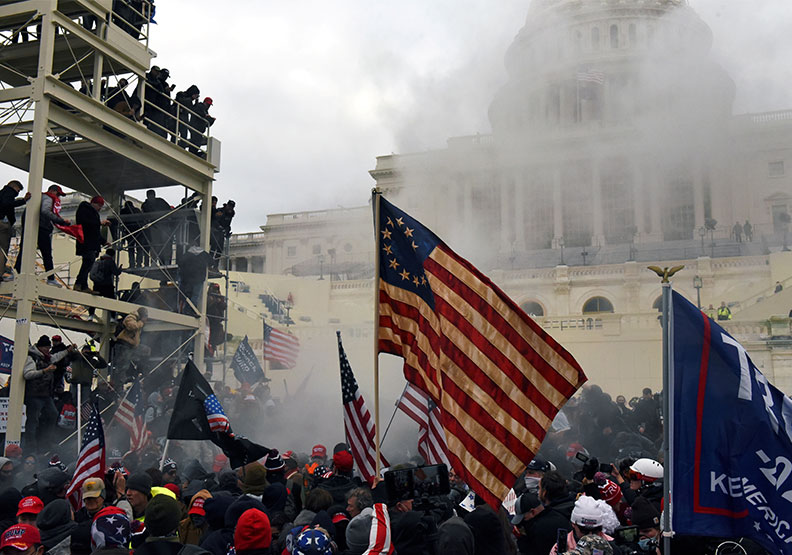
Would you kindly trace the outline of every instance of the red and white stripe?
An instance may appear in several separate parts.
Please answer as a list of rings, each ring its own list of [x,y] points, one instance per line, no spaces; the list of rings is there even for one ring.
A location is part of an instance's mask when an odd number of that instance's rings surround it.
[[[355,393],[355,400],[344,405],[344,421],[346,438],[357,467],[365,480],[370,482],[376,474],[375,430],[373,420],[358,389]],[[390,466],[386,463],[383,459],[383,466]]]
[[[143,417],[135,414],[135,407],[129,402],[127,398],[124,398],[119,406],[116,413],[116,417],[121,425],[130,433],[130,451],[135,451],[143,448],[148,441],[150,434],[147,430],[147,425]]]
[[[371,524],[369,548],[362,555],[389,555],[395,553],[395,548],[391,540],[391,530],[388,510],[385,504],[378,503],[373,506],[374,514]]]
[[[272,327],[268,339],[264,345],[264,359],[271,360],[281,363],[288,368],[292,368],[296,365],[300,347],[298,338],[288,333],[282,332]]]
[[[428,464],[445,464],[450,466],[446,453],[447,447],[444,433],[440,418],[441,416],[440,410],[436,405],[429,411],[430,401],[429,396],[412,385],[408,383],[397,407],[419,424],[418,451]]]

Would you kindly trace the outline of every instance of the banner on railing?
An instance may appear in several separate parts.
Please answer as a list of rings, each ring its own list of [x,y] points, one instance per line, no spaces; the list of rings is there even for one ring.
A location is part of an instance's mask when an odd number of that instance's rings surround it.
[[[9,407],[9,397],[0,397],[0,433],[6,433],[7,429],[7,423]],[[22,424],[21,431],[24,432],[25,430],[26,416],[26,408],[23,404],[22,409]]]
[[[14,342],[12,340],[0,335],[0,374],[10,374],[12,366],[14,347]]]

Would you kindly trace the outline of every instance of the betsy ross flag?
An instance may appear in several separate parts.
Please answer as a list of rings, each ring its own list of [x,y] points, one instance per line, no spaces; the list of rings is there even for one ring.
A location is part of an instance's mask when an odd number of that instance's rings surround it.
[[[455,253],[429,230],[385,199],[375,198],[375,212],[379,204],[377,228],[380,260],[378,351],[403,357],[406,380],[427,395],[440,408],[440,420],[448,446],[447,455],[452,467],[467,484],[496,509],[539,448],[557,412],[587,379],[575,359],[485,276],[468,262]]]
[[[225,414],[222,407],[214,393],[211,393],[204,401],[204,406],[209,426],[211,432],[219,433],[230,432],[230,422],[228,418]]]
[[[299,353],[299,340],[294,336],[289,333],[283,332],[272,327],[264,323],[264,354],[264,359],[276,362],[286,368],[294,368],[296,364]]]
[[[428,395],[416,388],[411,384],[407,384],[397,406],[401,410],[419,425],[418,452],[423,457],[427,464],[450,464],[446,454],[447,447],[445,437],[440,419],[441,411]]]
[[[353,373],[343,348],[340,331],[337,332],[341,379],[345,433],[348,445],[359,470],[364,479],[369,482],[375,477],[377,471],[374,422],[361,395]],[[390,466],[380,453],[381,463],[384,467]]]
[[[76,511],[81,506],[81,486],[86,479],[94,477],[103,479],[105,471],[105,441],[101,417],[96,405],[92,403],[90,416],[83,432],[81,448],[73,477],[65,495]]]
[[[142,397],[140,380],[136,380],[121,402],[116,412],[116,417],[121,425],[130,433],[130,451],[135,451],[141,449],[146,443],[149,436],[144,415],[145,407]]]
[[[175,402],[177,409],[172,414],[167,433],[167,439],[192,440],[209,440],[219,447],[228,458],[232,469],[254,462],[272,453],[270,449],[252,442],[246,438],[233,433],[230,423],[224,412],[211,387],[192,361],[188,361],[184,370]]]
[[[792,400],[768,381],[751,360],[743,346],[681,295],[674,291],[670,313],[673,350],[673,361],[670,380],[672,395],[669,423],[671,431],[671,468],[670,475],[672,529],[675,534],[729,538],[747,537],[759,543],[771,553],[792,554],[792,442]]]

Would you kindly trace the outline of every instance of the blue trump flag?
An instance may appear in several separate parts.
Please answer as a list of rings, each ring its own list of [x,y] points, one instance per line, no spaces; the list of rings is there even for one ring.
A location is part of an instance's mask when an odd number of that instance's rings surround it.
[[[749,537],[775,553],[792,554],[792,400],[770,384],[751,361],[743,347],[719,326],[678,293],[673,293],[672,317],[673,343],[672,397],[673,408],[670,422],[672,434],[671,516],[673,529],[676,534],[735,538]]]

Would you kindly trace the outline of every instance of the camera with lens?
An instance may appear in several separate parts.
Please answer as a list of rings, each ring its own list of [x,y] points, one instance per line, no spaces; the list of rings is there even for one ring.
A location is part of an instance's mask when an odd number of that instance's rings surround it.
[[[659,546],[659,540],[656,538],[639,538],[638,526],[625,526],[617,528],[614,532],[614,536],[615,544],[619,547],[621,555],[631,555],[654,554]]]

